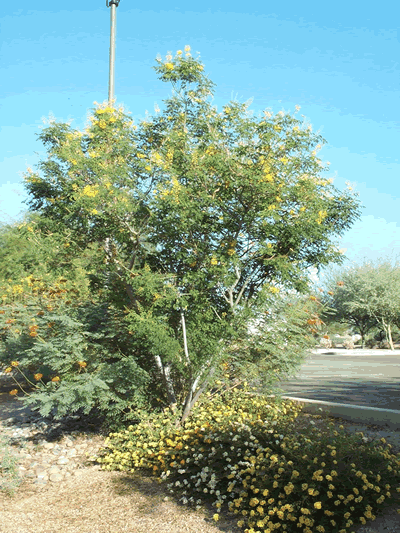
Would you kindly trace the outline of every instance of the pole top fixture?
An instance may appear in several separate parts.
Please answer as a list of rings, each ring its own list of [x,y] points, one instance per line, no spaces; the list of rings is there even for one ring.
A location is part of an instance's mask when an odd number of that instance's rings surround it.
[[[106,6],[109,7],[114,4],[115,5],[117,6],[115,7],[118,7],[120,0],[106,0]]]

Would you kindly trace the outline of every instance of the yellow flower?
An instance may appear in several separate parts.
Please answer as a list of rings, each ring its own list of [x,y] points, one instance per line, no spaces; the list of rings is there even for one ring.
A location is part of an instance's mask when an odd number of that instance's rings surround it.
[[[43,374],[39,373],[38,373],[34,375],[35,380],[39,381],[43,376]]]
[[[314,506],[316,509],[321,509],[322,504],[320,503],[322,502],[316,502],[315,501]]]
[[[91,214],[94,215],[98,214],[98,213],[97,209],[92,209]]]
[[[18,392],[18,390],[16,389],[14,389],[10,391],[9,394],[12,395],[16,395]]]
[[[9,373],[13,370],[12,369],[11,367],[7,367],[5,370],[5,373]]]
[[[267,171],[266,171],[264,175],[261,180],[261,181],[268,182],[273,182],[274,179],[272,174]]]
[[[177,53],[177,55],[182,55],[182,50],[178,50]]]
[[[81,368],[83,368],[87,366],[87,363],[85,362],[79,361],[78,364]]]
[[[294,487],[295,486],[291,483],[290,483],[284,487],[284,490],[287,495],[288,495],[293,491]]]
[[[60,377],[58,376],[56,376],[51,379],[52,382],[56,382],[60,381]]]
[[[95,197],[98,193],[97,187],[95,186],[88,185],[83,188],[82,194],[89,197]]]
[[[316,220],[318,224],[321,224],[326,217],[327,215],[327,211],[325,210],[320,210],[318,213],[318,218]]]
[[[211,260],[211,264],[213,265],[217,265],[218,263],[218,261],[214,256]]]
[[[16,361],[12,361],[11,364],[12,367],[16,367],[20,364]]]
[[[186,45],[184,49],[185,52],[190,52],[191,48],[189,45]]]
[[[219,520],[219,516],[216,512],[213,516],[214,521],[218,521]]]
[[[165,66],[168,70],[172,70],[174,69],[174,65],[171,63],[166,63]]]

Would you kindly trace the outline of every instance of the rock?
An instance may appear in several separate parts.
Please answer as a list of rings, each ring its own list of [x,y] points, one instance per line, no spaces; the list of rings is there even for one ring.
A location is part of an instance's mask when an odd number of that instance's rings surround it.
[[[74,457],[78,454],[77,453],[76,449],[72,448],[74,449],[69,449],[67,452],[67,456],[70,457]]]
[[[35,467],[35,472],[36,476],[38,476],[43,475],[46,471],[47,470],[45,466],[41,465]]]
[[[55,482],[59,482],[63,480],[63,475],[59,473],[54,473],[50,475],[50,481]]]

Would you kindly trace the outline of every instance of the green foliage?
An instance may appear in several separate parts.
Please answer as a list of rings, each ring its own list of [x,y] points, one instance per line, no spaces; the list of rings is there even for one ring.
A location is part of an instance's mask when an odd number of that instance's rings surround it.
[[[237,377],[244,375],[249,382],[256,382],[260,390],[268,391],[278,377],[281,380],[288,379],[297,373],[310,348],[314,347],[316,343],[313,334],[313,323],[317,320],[319,309],[318,302],[311,300],[308,295],[290,294],[278,294],[265,299],[260,307],[258,314],[253,314],[252,319],[243,329],[242,335],[238,337],[228,357],[230,377],[233,375]]]
[[[36,339],[30,349],[19,336],[21,365],[48,364],[61,380],[45,390],[56,403],[65,398],[64,410],[74,402],[80,403],[87,391],[89,405],[104,397],[103,406],[107,411],[108,394],[97,379],[102,379],[119,397],[124,393],[138,407],[144,401],[151,408],[158,397],[159,404],[180,413],[182,423],[201,396],[217,379],[240,380],[266,372],[265,383],[271,384],[297,366],[312,341],[305,306],[276,296],[279,292],[308,291],[307,269],[343,260],[333,241],[359,216],[359,201],[350,190],[338,191],[322,174],[328,169],[316,155],[324,141],[307,123],[287,113],[271,114],[268,110],[256,117],[248,110],[248,105],[231,101],[219,112],[211,105],[214,85],[204,73],[204,65],[188,51],[157,60],[155,69],[160,80],[172,84],[172,96],[164,101],[163,110],[136,125],[123,109],[104,104],[95,106],[85,131],[74,130],[70,124],[51,122],[39,136],[49,156],[38,164],[38,171],[28,170],[25,179],[35,223],[22,239],[31,253],[40,254],[48,270],[40,275],[48,284],[55,273],[86,287],[57,313],[58,334],[43,348]],[[83,378],[74,376],[72,362],[88,362]],[[130,383],[115,372],[123,370],[121,361],[128,361]],[[8,339],[5,353],[14,357],[17,352]],[[248,326],[254,322],[261,326],[249,339]],[[106,311],[96,327],[92,319],[102,309]],[[78,279],[78,260],[86,285]],[[28,247],[37,238],[38,251]],[[263,320],[268,309],[274,319]],[[31,273],[32,261],[22,270]]]
[[[378,328],[383,330],[390,348],[393,349],[392,332],[393,327],[400,324],[400,264],[386,259],[375,262],[366,262],[332,274],[327,284],[328,288],[325,300],[331,309],[331,316],[336,320],[352,325],[362,335],[362,344],[364,345],[366,336],[368,332]]]
[[[124,318],[122,313],[98,304],[87,302],[73,306],[64,299],[70,297],[66,288],[62,296],[46,293],[41,286],[41,302],[35,294],[24,294],[24,304],[14,301],[4,303],[0,310],[0,361],[11,371],[13,366],[23,379],[17,379],[18,386],[13,393],[21,391],[27,395],[22,398],[25,404],[37,408],[42,415],[47,416],[51,411],[56,419],[75,412],[82,408],[86,414],[96,407],[111,421],[118,415],[121,420],[137,419],[130,413],[151,399],[148,389],[149,377],[145,370],[141,368],[129,349],[129,336],[120,325]]]
[[[150,417],[143,415],[139,423],[110,434],[97,459],[103,469],[130,472],[140,469],[151,470],[158,478],[159,482],[166,482],[171,492],[182,504],[194,506],[209,503],[215,508],[214,520],[218,520],[220,514],[228,511],[239,516],[238,526],[250,533],[259,533],[279,528],[291,533],[299,530],[338,533],[343,533],[374,518],[384,505],[393,502],[395,491],[399,492],[400,457],[390,453],[390,447],[383,438],[379,446],[366,443],[362,433],[350,436],[343,431],[335,431],[333,423],[316,427],[302,422],[300,406],[294,402],[278,400],[252,394],[245,388],[241,390],[226,390],[207,395],[194,409],[183,426],[176,428],[173,419],[166,413]]]
[[[21,484],[22,480],[17,468],[18,458],[11,452],[10,439],[2,435],[0,438],[0,492],[5,494],[10,497],[14,496],[16,491]]]

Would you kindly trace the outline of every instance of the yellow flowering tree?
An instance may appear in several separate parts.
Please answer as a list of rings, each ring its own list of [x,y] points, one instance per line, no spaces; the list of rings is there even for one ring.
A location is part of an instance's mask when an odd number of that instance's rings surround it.
[[[312,302],[286,295],[289,290],[308,291],[307,269],[343,259],[334,244],[335,237],[343,233],[359,215],[359,202],[352,191],[339,191],[323,175],[327,168],[316,155],[324,140],[294,114],[264,112],[255,117],[247,105],[231,100],[219,112],[212,104],[214,85],[205,73],[203,63],[186,49],[156,60],[155,70],[160,80],[172,85],[172,94],[156,114],[135,125],[124,109],[104,104],[96,106],[83,133],[66,124],[52,123],[38,136],[48,149],[48,158],[26,175],[30,209],[70,235],[77,253],[92,250],[89,278],[92,291],[108,308],[122,317],[119,337],[124,338],[119,350],[147,376],[146,392],[170,407],[183,422],[202,393],[223,376],[235,384],[252,370],[276,380],[280,374],[293,372],[309,342],[307,318],[312,310]],[[110,370],[116,353],[92,369]]]

